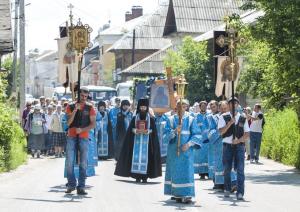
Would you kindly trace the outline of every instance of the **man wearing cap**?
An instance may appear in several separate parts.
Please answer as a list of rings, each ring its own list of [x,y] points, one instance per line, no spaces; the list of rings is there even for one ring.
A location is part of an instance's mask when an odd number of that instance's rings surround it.
[[[97,108],[98,109],[96,119],[96,131],[97,147],[98,157],[102,159],[106,159],[113,158],[114,156],[114,150],[113,145],[111,124],[109,120],[108,114],[106,110],[106,103],[103,101],[99,101]]]
[[[121,105],[121,111],[117,114],[116,133],[116,140],[114,144],[115,155],[115,159],[118,160],[119,155],[122,148],[124,139],[128,128],[130,123],[133,116],[133,114],[130,110],[130,102],[127,100],[122,100]]]
[[[194,148],[200,148],[202,142],[201,129],[197,125],[197,123],[194,117],[190,116],[186,109],[188,105],[187,101],[183,100],[181,105],[179,101],[177,104],[177,112],[173,115],[168,117],[169,121],[167,123],[166,129],[170,138],[167,140],[169,141],[167,153],[166,170],[164,188],[164,195],[171,195],[171,200],[175,200],[179,203],[185,203],[187,204],[192,203],[192,197],[195,197],[194,178]],[[178,111],[180,110],[180,106],[183,112],[182,121],[181,125],[179,125],[179,118]],[[180,132],[180,141],[178,135]]]
[[[208,141],[208,132],[209,128],[208,124],[206,108],[207,108],[207,102],[202,100],[199,104],[200,108],[200,113],[196,114],[195,118],[198,126],[201,130],[203,142],[201,149],[195,149],[195,162],[194,160],[195,173],[200,175],[201,179],[205,179],[205,176],[208,176]]]
[[[233,162],[235,162],[235,167],[237,171],[237,192],[236,194],[237,200],[243,200],[244,192],[244,185],[245,177],[244,173],[245,153],[245,142],[249,137],[249,131],[250,131],[246,117],[238,113],[237,109],[240,101],[236,98],[231,98],[229,101],[229,106],[230,112],[225,113],[220,116],[218,124],[218,128],[223,138],[223,154],[224,176],[224,186],[225,190],[224,197],[229,197],[231,189],[231,173]],[[232,114],[233,106],[235,110],[234,118],[232,118]]]
[[[67,171],[68,187],[66,193],[71,193],[77,187],[77,194],[82,195],[86,195],[85,189],[86,171],[87,167],[88,151],[89,131],[95,127],[96,119],[96,114],[95,110],[91,104],[87,102],[87,100],[89,93],[88,89],[82,86],[80,93],[80,103],[72,103],[66,107],[66,113],[68,117],[68,127],[69,125],[68,133],[66,149],[66,161]],[[78,184],[77,184],[74,172],[75,158],[76,153],[77,155],[77,145],[79,152],[80,157],[79,166],[79,173]]]
[[[118,98],[115,98],[115,105],[114,107],[110,109],[109,114],[109,119],[111,123],[112,129],[113,141],[115,147],[116,144],[116,133],[117,117],[118,113],[122,110],[120,108],[121,102],[120,98],[116,97]],[[108,107],[107,109],[109,109]]]
[[[161,165],[160,148],[156,130],[155,122],[154,118],[150,116],[148,112],[149,108],[149,99],[140,99],[138,102],[136,115],[132,119],[126,134],[119,158],[116,166],[115,175],[126,177],[131,177],[136,179],[136,182],[140,182],[147,183],[147,178],[154,178],[158,177],[162,175]]]

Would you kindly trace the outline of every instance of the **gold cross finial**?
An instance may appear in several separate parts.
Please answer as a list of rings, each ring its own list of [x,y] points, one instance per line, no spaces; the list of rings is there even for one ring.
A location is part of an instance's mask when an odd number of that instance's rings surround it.
[[[73,25],[73,17],[72,10],[74,7],[75,6],[70,3],[68,6],[69,10],[70,8],[70,13],[69,18],[70,16],[70,23],[72,27]]]

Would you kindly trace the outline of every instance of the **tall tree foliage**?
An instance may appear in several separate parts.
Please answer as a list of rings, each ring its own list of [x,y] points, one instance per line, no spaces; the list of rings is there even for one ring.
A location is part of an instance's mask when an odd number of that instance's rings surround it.
[[[283,1],[279,0],[249,0],[243,7],[247,9],[252,8],[263,10],[266,14],[259,19],[254,26],[250,27],[250,33],[253,38],[250,49],[250,59],[251,67],[247,69],[248,73],[242,75],[242,81],[248,85],[248,90],[255,94],[259,94],[265,101],[267,105],[280,109],[284,107],[288,103],[296,108],[300,113],[300,49],[300,0],[287,0]],[[258,81],[253,83],[254,80],[250,80],[250,74]],[[247,90],[245,85],[243,91]]]
[[[190,101],[209,100],[214,98],[214,94],[213,73],[210,68],[209,55],[207,51],[207,42],[197,42],[193,40],[193,38],[188,36],[183,39],[182,47],[181,45],[178,51],[169,50],[167,55],[164,61],[166,67],[172,67],[174,75],[185,74],[188,83],[187,90],[187,97]]]

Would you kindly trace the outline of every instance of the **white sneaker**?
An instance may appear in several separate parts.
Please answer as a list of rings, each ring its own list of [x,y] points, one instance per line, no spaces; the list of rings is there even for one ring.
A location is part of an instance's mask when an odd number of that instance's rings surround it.
[[[237,200],[244,200],[243,195],[240,193],[238,193],[237,196]]]

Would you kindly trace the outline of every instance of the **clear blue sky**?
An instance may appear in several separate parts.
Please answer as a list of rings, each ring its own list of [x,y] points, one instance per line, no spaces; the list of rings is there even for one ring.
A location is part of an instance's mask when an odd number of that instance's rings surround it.
[[[131,10],[132,5],[139,5],[144,7],[144,14],[153,12],[160,2],[163,2],[167,0],[25,0],[25,4],[31,3],[26,8],[26,51],[36,48],[43,50],[53,50],[57,49],[55,38],[59,37],[58,26],[64,23],[68,18],[69,13],[68,4],[72,3],[75,7],[73,10],[76,20],[79,16],[83,23],[89,24],[93,29],[92,39],[96,36],[99,28],[110,20],[112,21],[112,25],[119,25],[124,22],[125,12]]]

